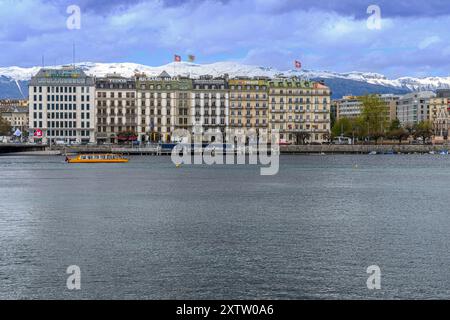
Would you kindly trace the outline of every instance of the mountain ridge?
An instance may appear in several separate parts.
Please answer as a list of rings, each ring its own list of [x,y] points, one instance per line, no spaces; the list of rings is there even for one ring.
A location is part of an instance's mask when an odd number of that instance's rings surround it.
[[[355,71],[342,73],[327,71],[301,70],[290,70],[282,71],[275,68],[243,64],[236,62],[219,62],[208,64],[200,64],[185,62],[173,62],[165,65],[153,67],[135,63],[104,63],[83,62],[75,64],[89,75],[102,76],[113,73],[117,73],[127,77],[133,76],[137,72],[143,72],[150,76],[156,76],[165,71],[174,76],[190,76],[194,78],[204,75],[221,76],[227,73],[230,77],[243,76],[253,77],[260,76],[270,77],[285,76],[296,76],[313,80],[323,80],[327,83],[337,84],[339,88],[337,95],[353,94],[357,95],[361,92],[373,93],[380,91],[379,93],[407,93],[405,92],[444,89],[450,89],[450,77],[426,77],[422,78],[404,77],[393,79],[389,79],[384,75],[377,73]],[[41,67],[24,68],[15,66],[9,67],[0,67],[0,98],[11,97],[20,97],[27,92],[26,86],[32,75],[36,74]],[[47,68],[62,67],[60,66],[50,66]]]

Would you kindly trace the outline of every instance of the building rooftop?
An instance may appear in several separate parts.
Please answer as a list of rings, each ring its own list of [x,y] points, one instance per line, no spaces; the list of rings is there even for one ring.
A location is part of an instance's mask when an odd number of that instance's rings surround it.
[[[73,67],[63,67],[58,69],[42,68],[39,71],[36,75],[31,78],[30,86],[39,86],[44,85],[55,86],[60,85],[83,86],[94,86],[94,78],[86,75],[84,71],[81,69]]]

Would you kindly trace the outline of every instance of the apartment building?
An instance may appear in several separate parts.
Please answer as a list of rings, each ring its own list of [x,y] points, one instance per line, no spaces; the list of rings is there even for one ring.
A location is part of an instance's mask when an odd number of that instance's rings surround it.
[[[137,131],[139,141],[163,142],[165,143],[172,142],[172,134],[176,128],[189,128],[191,124],[189,122],[189,117],[190,103],[189,94],[192,90],[192,79],[181,77],[172,77],[165,71],[156,77],[148,77],[144,74],[136,75],[137,107]]]
[[[450,132],[450,90],[437,90],[436,97],[429,99],[429,118],[433,126],[434,136],[435,134],[436,139],[440,139],[447,140],[449,136]]]
[[[193,132],[203,135],[205,142],[211,142],[215,141],[218,135],[221,135],[223,141],[224,135],[229,124],[229,95],[227,78],[214,78],[211,76],[203,76],[198,79],[193,80],[193,85],[191,95],[191,122]]]
[[[328,140],[330,129],[330,89],[323,84],[296,78],[280,78],[276,79],[239,77],[229,80],[227,75],[222,77],[202,76],[197,79],[185,77],[172,77],[165,71],[155,77],[149,77],[144,74],[137,74],[132,78],[125,78],[118,74],[110,74],[96,79],[73,67],[66,67],[59,69],[42,69],[32,78],[29,88],[29,114],[30,135],[33,141],[45,143],[49,142],[82,143],[93,142],[114,144],[126,141],[155,142],[177,142],[173,134],[176,129],[185,129],[189,131],[203,134],[205,142],[214,141],[219,134],[224,134],[228,128],[241,130],[244,134],[250,129],[262,134],[278,129],[282,142],[297,143],[299,134],[307,133],[309,142],[318,143]]]
[[[59,69],[49,69],[43,68],[31,79],[29,87],[29,120],[30,140],[39,143],[52,143],[60,141],[67,143],[82,143],[95,142],[96,119],[95,116],[95,83],[94,78],[86,75],[82,70],[70,66]]]
[[[336,120],[339,120],[343,118],[350,118],[350,119],[359,117],[361,115],[363,106],[360,97],[354,96],[344,96],[342,99],[334,100],[333,103],[335,105],[336,115]]]
[[[269,81],[269,131],[278,130],[280,134],[280,141],[283,143],[299,143],[299,134],[308,135],[307,141],[313,143],[322,143],[328,140],[328,136],[330,132],[330,114],[331,94],[330,89],[321,83],[313,82],[296,78],[278,78]]]
[[[342,99],[334,100],[333,103],[335,109],[336,115],[337,120],[344,118],[354,119],[358,117],[362,114],[363,108],[363,104],[361,100],[362,96],[344,96]],[[377,97],[386,104],[386,120],[389,121],[395,120],[397,117],[397,108],[400,96],[392,94],[378,94]]]
[[[136,83],[134,78],[125,78],[117,74],[110,74],[105,77],[96,79],[96,98],[97,140],[98,144],[109,143],[113,144],[130,139],[133,136],[132,133],[136,134],[138,126],[137,119],[136,90]]]
[[[11,106],[9,107],[4,107],[0,109],[0,113],[1,117],[10,123],[11,126],[14,132],[18,129],[23,133],[28,131],[29,125],[29,112],[28,107],[24,106]]]
[[[397,117],[402,125],[403,126],[413,125],[423,121],[429,120],[430,112],[430,99],[436,97],[436,94],[430,91],[426,91],[422,92],[416,92],[405,95],[399,98],[397,109]]]
[[[239,77],[229,80],[230,100],[230,112],[229,110],[230,120],[229,127],[239,133],[244,133],[249,130],[254,130],[254,133],[258,135],[267,135],[269,127],[268,116],[269,111],[268,108],[268,85],[269,87],[268,78],[257,78]]]
[[[28,100],[9,99],[0,99],[0,112],[6,111],[7,110],[11,107],[28,107]]]

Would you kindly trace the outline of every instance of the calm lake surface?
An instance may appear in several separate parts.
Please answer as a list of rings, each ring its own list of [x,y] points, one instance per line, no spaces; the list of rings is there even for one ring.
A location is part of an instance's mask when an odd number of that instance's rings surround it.
[[[129,164],[68,165],[62,157],[0,157],[0,298],[98,299],[313,299],[450,298],[450,157],[426,155],[367,156],[282,156],[279,175],[260,177],[258,166],[186,166],[176,169],[169,157],[132,157]],[[69,291],[66,287],[66,268],[77,264],[81,269],[81,291]],[[382,290],[368,291],[366,268],[378,264],[382,273]]]

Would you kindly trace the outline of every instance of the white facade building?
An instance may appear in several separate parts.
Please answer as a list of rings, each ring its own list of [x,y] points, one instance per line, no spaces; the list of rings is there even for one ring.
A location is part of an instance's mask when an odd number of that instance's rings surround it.
[[[416,92],[404,95],[399,99],[397,109],[397,117],[402,125],[402,126],[413,125],[418,123],[422,121],[430,120],[429,115],[429,105],[430,99],[436,97],[436,94],[430,91],[426,91],[422,92]]]
[[[229,94],[227,80],[224,78],[213,78],[209,76],[204,76],[199,79],[193,81],[193,88],[191,94],[191,122],[195,133],[204,135],[204,140],[208,142],[215,141],[217,136],[220,135],[224,136],[229,125]]]
[[[82,70],[71,67],[64,67],[60,69],[41,69],[36,76],[32,77],[29,87],[29,120],[30,140],[39,143],[95,143],[95,126],[96,122],[95,109],[95,83],[93,77],[88,77]]]

